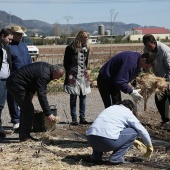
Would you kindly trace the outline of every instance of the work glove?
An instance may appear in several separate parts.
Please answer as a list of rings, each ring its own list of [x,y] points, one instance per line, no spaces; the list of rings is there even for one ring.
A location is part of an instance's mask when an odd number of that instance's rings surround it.
[[[135,89],[137,90],[133,90],[131,94],[130,94],[134,101],[137,101],[143,99],[143,96],[142,96],[138,93],[142,90],[140,89]]]
[[[143,156],[147,158],[148,159],[150,159],[153,152],[153,146],[151,145],[152,146],[147,146],[147,151]]]
[[[137,140],[135,140],[133,144],[140,152],[146,152],[147,147],[141,142]]]

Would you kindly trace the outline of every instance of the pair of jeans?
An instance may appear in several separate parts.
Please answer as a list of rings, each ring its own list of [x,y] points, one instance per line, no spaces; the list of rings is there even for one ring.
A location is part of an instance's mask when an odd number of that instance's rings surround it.
[[[105,108],[107,108],[115,104],[119,104],[120,103],[122,99],[121,98],[121,93],[119,89],[115,86],[110,84],[105,80],[101,74],[99,74],[97,80],[98,89],[104,104]]]
[[[17,103],[16,102],[9,93],[8,91],[7,93],[7,100],[9,112],[11,118],[11,122],[15,124],[20,122],[20,111]]]
[[[79,98],[79,110],[80,118],[84,118],[85,117],[86,105],[86,95],[82,95],[82,93],[80,93]],[[72,95],[71,93],[70,98],[70,105],[71,115],[72,119],[77,118],[76,108],[77,96],[78,95]]]
[[[4,130],[2,126],[1,116],[3,108],[4,108],[5,103],[7,94],[6,85],[6,81],[5,80],[1,80],[0,78],[0,131],[3,131]]]
[[[93,148],[92,159],[95,160],[102,160],[103,151],[104,152],[114,151],[113,152],[111,156],[110,155],[109,161],[113,163],[123,163],[124,161],[124,156],[125,154],[132,145],[137,136],[137,132],[132,128],[127,128],[122,130],[120,134],[118,139],[114,140],[115,139],[109,139],[104,137],[92,135],[87,136],[88,144]]]

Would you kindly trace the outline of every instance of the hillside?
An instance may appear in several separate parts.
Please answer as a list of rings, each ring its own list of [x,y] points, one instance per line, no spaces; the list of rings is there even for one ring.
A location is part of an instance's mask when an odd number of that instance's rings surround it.
[[[56,24],[49,24],[49,23],[37,20],[24,20],[14,15],[10,15],[10,14],[4,11],[0,11],[0,29],[2,29],[4,27],[9,27],[12,25],[20,25],[26,27],[28,31],[27,32],[28,35],[30,35],[34,33],[38,33],[44,35],[52,35],[52,31],[55,25]],[[77,30],[75,29],[84,29],[91,33],[90,34],[94,35],[95,31],[99,30],[98,29],[98,26],[102,24],[105,26],[105,30],[110,30],[111,26],[111,23],[109,22],[104,22],[100,21],[102,22],[83,23],[77,24],[70,24],[69,26],[70,32],[73,32]],[[139,25],[134,23],[126,24],[122,22],[115,22],[113,25],[113,34],[120,35],[124,34],[124,32],[129,30],[135,27],[142,27]],[[62,33],[65,33],[67,26],[66,24],[59,24],[61,28]]]

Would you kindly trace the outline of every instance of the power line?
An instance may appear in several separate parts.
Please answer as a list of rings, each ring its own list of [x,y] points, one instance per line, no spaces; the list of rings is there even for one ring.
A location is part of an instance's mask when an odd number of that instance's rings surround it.
[[[65,18],[67,22],[66,31],[66,35],[69,36],[70,35],[69,24],[69,20],[73,18],[74,17],[68,16],[64,16],[64,20]]]
[[[115,13],[114,9],[112,9],[110,10],[111,20],[111,41],[110,54],[110,58],[112,55],[112,48],[113,34],[113,26],[115,21],[118,14],[118,13],[119,12]]]

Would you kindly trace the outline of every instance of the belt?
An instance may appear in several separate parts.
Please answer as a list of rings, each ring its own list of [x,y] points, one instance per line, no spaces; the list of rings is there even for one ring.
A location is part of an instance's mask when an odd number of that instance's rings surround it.
[[[8,79],[0,79],[0,81],[6,81]]]

